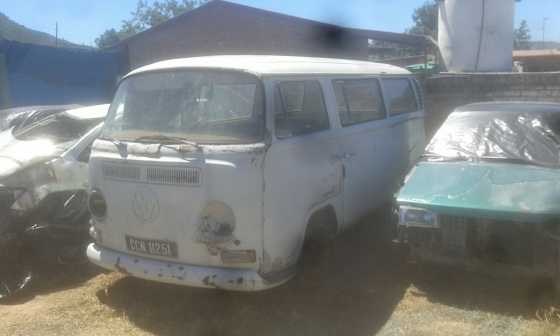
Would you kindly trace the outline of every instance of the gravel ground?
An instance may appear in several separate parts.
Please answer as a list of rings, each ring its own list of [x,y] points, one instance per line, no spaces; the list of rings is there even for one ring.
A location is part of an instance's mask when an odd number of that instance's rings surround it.
[[[416,265],[407,262],[406,253],[386,242],[381,231],[366,223],[344,235],[319,257],[306,258],[297,277],[282,287],[265,292],[250,294],[188,288],[149,282],[114,273],[105,274],[90,266],[59,270],[48,276],[32,291],[8,304],[0,305],[0,333],[8,335],[287,335],[524,335],[532,336],[560,335],[557,313],[547,302],[551,295],[546,286],[446,270],[421,269]]]

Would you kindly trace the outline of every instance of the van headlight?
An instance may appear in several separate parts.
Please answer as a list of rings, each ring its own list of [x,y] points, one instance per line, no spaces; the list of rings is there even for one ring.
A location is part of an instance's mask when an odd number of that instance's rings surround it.
[[[437,214],[431,211],[419,208],[400,206],[399,209],[399,225],[410,227],[433,228],[439,228],[438,218]]]
[[[95,189],[90,192],[89,198],[89,202],[88,200],[89,209],[92,215],[97,219],[102,219],[106,217],[107,211],[107,206],[106,201],[103,195],[100,190]]]

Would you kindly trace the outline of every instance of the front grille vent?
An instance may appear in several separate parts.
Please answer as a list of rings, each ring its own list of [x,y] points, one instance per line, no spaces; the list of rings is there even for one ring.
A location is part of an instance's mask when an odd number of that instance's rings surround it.
[[[465,217],[453,216],[440,215],[439,220],[442,234],[443,244],[448,251],[457,254],[461,255],[465,255],[467,251],[467,234],[469,219]]]
[[[140,179],[140,167],[108,164],[104,164],[102,167],[104,177],[109,178],[137,181],[141,180]]]
[[[191,167],[185,168],[171,168],[151,167],[146,168],[146,179],[148,183],[162,184],[171,185],[200,185],[200,169]]]

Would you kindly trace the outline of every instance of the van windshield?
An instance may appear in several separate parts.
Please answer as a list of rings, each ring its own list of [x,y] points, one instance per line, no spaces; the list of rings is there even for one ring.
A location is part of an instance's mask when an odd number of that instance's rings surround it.
[[[205,144],[232,144],[255,143],[263,140],[264,128],[264,105],[263,90],[259,79],[249,74],[225,71],[168,71],[135,75],[123,81],[117,91],[109,112],[101,137],[125,141],[147,142],[146,138],[158,143],[155,139],[167,137]]]

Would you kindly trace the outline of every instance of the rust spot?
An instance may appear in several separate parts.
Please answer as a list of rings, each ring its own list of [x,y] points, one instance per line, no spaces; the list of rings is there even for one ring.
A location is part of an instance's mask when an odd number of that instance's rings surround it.
[[[118,257],[116,262],[115,267],[119,272],[124,274],[129,275],[129,273],[126,268],[122,267],[120,264],[120,257]]]

